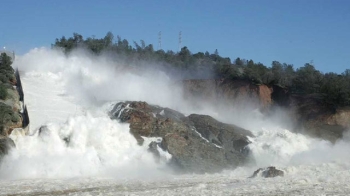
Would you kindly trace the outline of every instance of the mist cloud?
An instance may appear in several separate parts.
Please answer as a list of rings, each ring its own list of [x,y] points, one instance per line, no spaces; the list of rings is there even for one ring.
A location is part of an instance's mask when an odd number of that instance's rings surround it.
[[[248,101],[244,101],[233,103],[229,100],[214,104],[199,100],[195,101],[196,105],[185,99],[181,83],[177,74],[168,75],[175,72],[159,69],[158,63],[150,64],[141,63],[129,64],[108,54],[96,56],[80,49],[66,55],[61,51],[44,48],[38,48],[32,50],[23,56],[18,57],[13,65],[26,74],[33,74],[39,77],[46,74],[50,78],[54,78],[57,83],[64,86],[64,94],[77,104],[85,108],[92,114],[91,108],[97,109],[107,102],[130,101],[145,101],[149,103],[171,108],[187,114],[193,113],[206,114],[224,122],[237,125],[251,131],[257,137],[251,138],[252,142],[250,147],[259,167],[274,165],[285,166],[299,164],[319,163],[333,161],[342,158],[349,160],[344,149],[349,149],[347,137],[334,146],[327,142],[309,138],[305,136],[291,132],[290,128],[294,125],[284,110],[276,110],[273,115],[267,116],[259,111],[255,104]],[[59,123],[51,127],[57,135],[50,136],[48,142],[54,143],[56,137],[63,134],[69,124],[73,121],[77,123],[70,132],[70,134],[82,129],[88,130],[82,137],[89,138],[89,134],[95,134],[96,127],[109,130],[106,124],[115,123],[107,120],[107,114],[101,120],[104,124],[90,124],[83,121],[92,121],[101,115],[91,117],[80,114],[76,116],[70,116],[70,120],[63,125]],[[31,138],[27,141],[17,141],[19,146],[32,142],[33,150],[39,153],[34,160],[39,161],[49,153],[53,153],[52,160],[57,159],[58,151],[44,152],[37,150],[49,144],[33,140],[39,140]],[[21,167],[18,161],[29,162],[25,157],[25,151],[14,151],[12,155],[7,158],[7,165],[13,164]],[[131,136],[126,128],[122,126],[113,130],[117,133],[129,134],[130,146],[126,154],[136,151],[146,153],[145,149],[138,151],[138,147],[134,145],[135,140]],[[105,149],[98,147],[99,142],[92,141],[91,148],[98,148],[92,158],[101,157]],[[86,151],[88,143],[77,143],[74,149],[84,149],[81,155],[83,160],[91,151]],[[106,137],[117,141],[112,132],[108,132]],[[138,166],[125,168],[124,171],[134,171]],[[107,148],[114,153],[119,153],[118,148]],[[70,164],[76,165],[63,159],[68,169]],[[150,167],[157,167],[146,158]],[[109,158],[113,159],[114,155],[105,157],[108,163]],[[96,164],[97,167],[103,167],[107,165]],[[69,154],[68,150],[62,147],[63,151]],[[91,174],[86,171],[80,170],[81,173]],[[118,173],[120,169],[111,167]],[[331,156],[322,156],[322,154],[331,154]],[[93,174],[100,173],[96,170]],[[48,167],[56,164],[51,165],[47,162]],[[84,128],[81,124],[86,124]]]

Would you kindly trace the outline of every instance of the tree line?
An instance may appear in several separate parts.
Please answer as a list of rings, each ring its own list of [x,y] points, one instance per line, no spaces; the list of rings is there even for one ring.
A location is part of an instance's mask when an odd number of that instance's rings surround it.
[[[14,87],[12,86],[15,80],[14,70],[11,65],[12,65],[12,60],[10,56],[9,56],[5,53],[1,53],[0,56],[0,100],[4,100],[7,98],[8,92],[7,94],[7,89],[11,89]]]
[[[64,36],[59,39],[57,38],[52,46],[63,49],[67,55],[74,49],[80,47],[86,48],[96,55],[104,52],[121,57],[128,63],[136,64],[141,61],[144,62],[155,62],[163,66],[186,74],[186,78],[197,78],[201,77],[210,78],[222,78],[236,80],[246,80],[258,85],[264,84],[269,85],[276,85],[289,90],[291,93],[304,94],[312,94],[316,93],[322,95],[327,102],[338,106],[350,106],[350,69],[345,70],[342,74],[332,73],[323,73],[316,69],[313,64],[307,63],[302,67],[295,69],[292,64],[282,63],[274,60],[269,67],[259,62],[238,58],[232,61],[229,57],[221,57],[216,49],[213,53],[207,52],[209,51],[193,53],[186,47],[181,48],[177,53],[171,50],[166,51],[162,50],[155,50],[152,44],[147,44],[142,39],[139,43],[134,41],[132,46],[127,40],[117,36],[116,41],[112,32],[108,32],[105,37],[101,38],[89,37],[85,39],[79,33],[73,33],[72,37],[67,38]],[[212,74],[204,74],[206,73],[214,73]]]

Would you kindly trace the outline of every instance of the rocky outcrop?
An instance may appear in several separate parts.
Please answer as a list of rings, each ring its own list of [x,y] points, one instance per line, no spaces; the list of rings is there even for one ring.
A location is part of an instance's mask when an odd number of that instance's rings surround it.
[[[266,85],[255,85],[248,81],[241,80],[221,79],[209,79],[205,80],[184,80],[183,82],[185,97],[195,105],[199,100],[211,103],[216,106],[222,103],[225,108],[229,108],[231,104],[249,102],[251,107],[255,102],[255,107],[260,109],[268,113],[272,111],[276,106],[285,108],[288,112],[290,117],[296,126],[294,131],[333,142],[333,143],[343,136],[344,131],[350,130],[350,108],[340,108],[326,102],[323,95],[319,94],[311,94],[307,95],[293,94],[286,88],[275,85],[268,86]]]
[[[246,102],[255,103],[260,109],[265,109],[271,106],[272,102],[271,96],[273,89],[265,85],[255,85],[248,81],[242,80],[216,79],[204,79],[200,80],[184,80],[183,83],[184,88],[185,98],[196,101],[201,100],[211,103],[216,104],[222,102],[226,104],[238,104],[241,102]]]
[[[130,123],[130,132],[141,145],[144,141],[143,137],[161,137],[162,141],[156,144],[151,142],[149,150],[157,155],[157,146],[171,154],[170,164],[182,171],[203,173],[204,172],[215,172],[230,168],[234,168],[252,161],[247,145],[250,143],[248,137],[254,136],[248,131],[236,126],[222,123],[209,116],[204,115],[192,114],[187,117],[180,113],[171,109],[147,104],[146,102],[122,102],[115,105],[110,113],[111,119],[118,119],[122,122]]]
[[[298,129],[304,133],[311,136],[321,138],[329,141],[334,142],[343,136],[344,132],[350,129],[350,108],[343,107],[343,108],[336,107],[332,104],[326,102],[323,95],[319,94],[312,94],[310,95],[295,95],[291,96],[291,102],[289,107],[292,114],[291,116],[295,119],[295,123],[299,125]]]
[[[252,176],[249,178],[253,178],[258,176],[266,178],[270,178],[279,176],[282,177],[284,176],[284,172],[281,170],[279,170],[272,166],[265,168],[260,168],[254,172]]]

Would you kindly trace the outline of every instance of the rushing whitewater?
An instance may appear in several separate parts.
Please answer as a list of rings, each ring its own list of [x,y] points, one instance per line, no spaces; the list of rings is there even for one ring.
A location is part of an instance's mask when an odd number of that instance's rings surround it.
[[[111,60],[106,57],[91,57],[83,51],[77,51],[67,57],[59,51],[40,48],[31,51],[25,55],[17,58],[13,66],[18,67],[22,74],[22,81],[27,105],[31,122],[30,133],[27,137],[13,131],[11,138],[15,141],[16,147],[3,160],[0,166],[0,194],[36,195],[40,194],[55,195],[66,195],[70,194],[85,195],[205,195],[311,195],[333,194],[344,195],[350,192],[350,186],[347,181],[350,176],[350,135],[333,145],[327,142],[309,138],[303,135],[289,132],[286,118],[266,118],[254,109],[245,111],[240,110],[226,111],[213,107],[193,108],[182,99],[182,91],[169,76],[152,68],[141,71]],[[148,144],[157,138],[147,139],[143,146],[139,146],[129,131],[128,125],[110,119],[107,114],[113,103],[125,100],[144,101],[188,113],[205,113],[225,122],[236,124],[253,132],[256,137],[249,139],[253,142],[249,146],[256,161],[256,165],[216,174],[192,175],[176,175],[167,167],[166,162],[170,155],[165,152],[161,153],[164,158],[161,162],[156,162],[152,154],[147,151]],[[248,178],[258,167],[265,167],[273,165],[285,171],[285,176],[270,179],[260,178]]]

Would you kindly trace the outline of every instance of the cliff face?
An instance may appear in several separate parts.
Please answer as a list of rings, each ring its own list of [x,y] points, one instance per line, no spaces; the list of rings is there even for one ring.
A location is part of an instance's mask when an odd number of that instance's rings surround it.
[[[322,95],[317,94],[309,95],[300,95],[292,94],[286,89],[277,86],[257,85],[253,84],[248,81],[236,80],[220,80],[210,79],[208,80],[187,80],[183,81],[185,96],[189,101],[202,100],[214,104],[222,103],[227,104],[239,104],[242,102],[248,102],[263,111],[268,111],[275,106],[283,107],[288,110],[291,118],[295,123],[295,131],[304,133],[311,136],[320,138],[334,142],[343,136],[343,132],[350,129],[350,108],[337,108],[333,105],[326,103]]]
[[[350,128],[350,108],[348,107],[346,108],[337,109],[335,114],[333,115],[328,116],[325,120],[326,123],[330,125],[338,125]]]
[[[350,129],[350,108],[340,108],[326,102],[322,95],[318,94],[313,94],[309,95],[292,95],[289,97],[290,101],[290,105],[287,107],[291,110],[291,115],[295,120],[301,131],[306,134],[314,137],[318,137],[324,139],[334,142],[343,136],[344,132]]]
[[[272,88],[265,85],[255,85],[247,81],[240,80],[232,81],[234,80],[216,79],[205,79],[201,80],[184,80],[183,82],[185,97],[190,100],[197,100],[199,99],[211,103],[216,104],[219,102],[224,102],[228,104],[238,104],[242,102],[248,102],[257,106],[262,109],[265,109],[270,107],[272,103],[271,95],[273,91]]]

